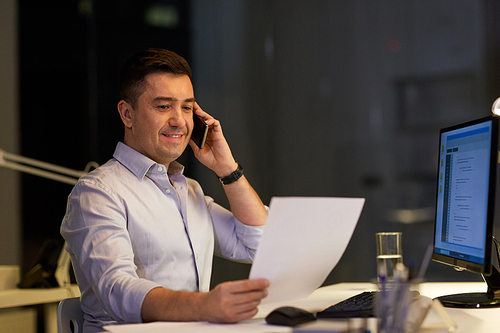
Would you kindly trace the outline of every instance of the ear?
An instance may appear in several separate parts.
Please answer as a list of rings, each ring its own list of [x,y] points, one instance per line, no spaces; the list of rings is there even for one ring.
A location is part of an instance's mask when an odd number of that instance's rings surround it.
[[[124,123],[125,127],[130,128],[132,127],[132,117],[133,109],[131,105],[127,102],[123,100],[120,100],[117,105],[117,108],[123,123]]]

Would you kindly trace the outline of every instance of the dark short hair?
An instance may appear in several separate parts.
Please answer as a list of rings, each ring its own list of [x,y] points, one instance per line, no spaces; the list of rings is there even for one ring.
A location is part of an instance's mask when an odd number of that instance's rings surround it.
[[[157,73],[171,73],[181,75],[187,75],[191,80],[192,76],[191,69],[188,63],[185,59],[174,52],[162,49],[152,48],[138,52],[127,59],[121,69],[119,77],[119,86],[118,99],[128,101],[135,109],[139,96],[143,93],[146,88],[145,78],[148,74]]]

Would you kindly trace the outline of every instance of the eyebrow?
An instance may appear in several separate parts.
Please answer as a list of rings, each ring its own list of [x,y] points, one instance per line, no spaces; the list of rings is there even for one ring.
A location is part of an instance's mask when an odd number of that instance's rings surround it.
[[[171,97],[161,97],[161,96],[153,99],[154,102],[159,101],[179,101],[179,99]],[[189,98],[181,101],[182,102],[194,102],[196,101],[194,97],[193,98]]]

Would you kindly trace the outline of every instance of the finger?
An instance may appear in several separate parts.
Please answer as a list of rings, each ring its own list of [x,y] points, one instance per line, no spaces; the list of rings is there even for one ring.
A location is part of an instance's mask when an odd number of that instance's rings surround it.
[[[234,313],[224,318],[220,318],[220,319],[213,322],[221,323],[219,322],[232,323],[237,323],[246,320],[250,319],[255,316],[258,312],[258,308],[256,308],[249,311],[238,313]]]
[[[244,320],[249,319],[256,315],[258,312],[258,305],[259,304],[255,303],[253,304],[249,304],[234,306],[232,309],[232,314],[228,314],[226,321],[231,322],[238,322]]]
[[[194,108],[195,112],[198,110],[199,110],[203,111],[198,103],[199,102],[195,102],[194,104]]]
[[[218,121],[212,116],[206,112],[201,109],[197,103],[195,103],[195,107],[194,110],[195,114],[201,117],[207,124],[207,125],[212,126],[216,125],[216,126],[220,125],[220,122]]]
[[[196,116],[197,115],[202,118],[209,127],[211,129],[220,126],[220,122],[213,117],[208,114],[204,112],[200,111],[201,112],[196,112]]]
[[[266,279],[248,279],[244,280],[232,281],[231,286],[230,284],[231,290],[231,292],[236,293],[243,293],[256,290],[263,290],[268,288],[270,284],[268,280]]]
[[[195,102],[194,106],[194,110],[195,114],[196,114],[202,117],[203,118],[210,118],[211,116],[201,108],[197,102]]]
[[[256,307],[254,307],[245,311],[238,312],[236,315],[236,320],[237,322],[249,319],[253,317],[258,313],[258,308]]]
[[[256,306],[261,303],[260,302],[261,300],[265,298],[268,294],[267,290],[260,290],[256,291],[253,291],[245,293],[239,293],[234,300],[234,305],[241,306]]]

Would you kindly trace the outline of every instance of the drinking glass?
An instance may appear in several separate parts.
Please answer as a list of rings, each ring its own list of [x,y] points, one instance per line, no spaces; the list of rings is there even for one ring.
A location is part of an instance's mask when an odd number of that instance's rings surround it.
[[[379,280],[381,276],[385,276],[387,281],[391,280],[394,276],[395,267],[397,263],[402,263],[402,232],[380,232],[376,234],[377,260],[377,272]]]

